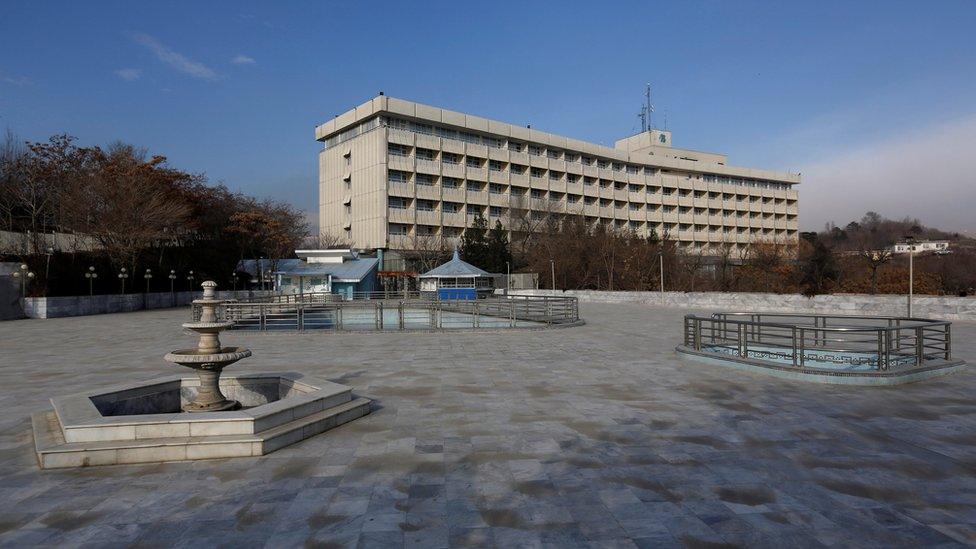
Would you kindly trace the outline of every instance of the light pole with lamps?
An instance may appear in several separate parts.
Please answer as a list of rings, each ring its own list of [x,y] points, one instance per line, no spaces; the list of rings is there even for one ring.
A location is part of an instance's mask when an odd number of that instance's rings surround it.
[[[551,269],[551,281],[552,291],[555,292],[556,287],[555,282],[554,263],[554,259],[550,259]]]
[[[21,297],[26,299],[27,284],[29,280],[34,278],[35,274],[31,271],[29,269],[28,265],[22,263],[19,268],[20,270],[12,273],[12,277],[21,281]]]
[[[93,282],[98,276],[95,270],[95,266],[89,266],[88,271],[84,275],[87,280],[88,278],[89,286],[89,292],[91,298],[93,295]]]
[[[45,286],[49,285],[47,281],[49,278],[50,264],[51,258],[55,251],[53,247],[47,247],[45,250],[46,259],[45,282]]]
[[[664,289],[664,271],[663,254],[663,250],[659,249],[658,254],[659,258],[660,280],[660,291],[663,297]]]
[[[168,276],[170,280],[171,286],[171,294],[175,294],[175,280],[177,277],[175,270],[171,270]]]
[[[915,240],[914,236],[910,235],[906,235],[905,240],[909,248],[909,279],[907,305],[907,315],[910,319],[912,316],[913,285],[913,259],[915,248],[914,244]]]
[[[508,296],[510,291],[510,262],[506,261],[506,286],[505,295]]]
[[[188,291],[192,291],[193,285],[194,275],[194,271],[190,270],[187,277],[186,278],[188,282]]]
[[[231,274],[231,280],[233,285],[233,289],[236,293],[236,286],[238,281],[237,279],[236,272],[235,272]]]
[[[121,284],[121,292],[124,296],[125,292],[125,281],[129,276],[125,267],[120,269],[120,273],[117,275],[120,280]]]
[[[145,280],[145,293],[148,293],[150,281],[153,277],[151,270],[151,269],[147,268],[143,276]]]

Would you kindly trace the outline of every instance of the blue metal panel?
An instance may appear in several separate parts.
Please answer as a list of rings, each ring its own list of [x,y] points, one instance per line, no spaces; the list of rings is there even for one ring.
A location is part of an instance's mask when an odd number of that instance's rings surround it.
[[[438,288],[438,297],[442,300],[473,300],[477,298],[477,294],[475,288]]]

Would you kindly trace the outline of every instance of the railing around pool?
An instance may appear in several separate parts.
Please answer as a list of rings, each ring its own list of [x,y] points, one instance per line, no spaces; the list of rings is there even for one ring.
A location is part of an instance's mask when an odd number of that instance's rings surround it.
[[[218,307],[218,319],[235,321],[233,329],[266,331],[293,330],[301,331],[310,330],[372,330],[379,331],[424,329],[429,330],[453,329],[506,328],[571,324],[579,321],[578,302],[576,297],[548,296],[513,296],[471,300],[442,300],[421,298],[403,299],[389,299],[379,298],[346,300],[320,297],[313,299],[310,294],[298,294],[271,301],[226,302]],[[193,305],[191,316],[197,320],[200,312],[199,306]]]
[[[886,370],[895,365],[924,365],[927,361],[951,359],[951,322],[914,318],[829,315],[808,315],[765,313],[716,313],[708,317],[691,314],[684,317],[684,347],[720,357],[729,356],[757,359],[789,364],[801,368],[827,363],[851,365],[877,370]]]

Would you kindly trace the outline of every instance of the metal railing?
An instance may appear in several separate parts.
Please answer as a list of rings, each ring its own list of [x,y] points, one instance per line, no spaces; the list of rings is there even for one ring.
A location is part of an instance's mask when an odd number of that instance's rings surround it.
[[[438,300],[434,298],[396,299],[313,300],[309,298],[290,300],[285,296],[279,301],[227,302],[219,306],[217,312],[219,320],[234,320],[234,330],[278,331],[283,330],[350,330],[354,331],[429,330],[532,327],[571,324],[579,320],[578,301],[575,297],[551,296],[513,296],[471,300]],[[200,307],[194,304],[190,316],[195,320],[199,319]]]
[[[800,368],[826,363],[856,366],[877,370],[887,370],[893,366],[920,366],[931,360],[951,360],[951,322],[901,317],[779,314],[775,313],[716,313],[708,317],[691,314],[684,316],[684,347],[719,356],[732,356],[785,363]]]

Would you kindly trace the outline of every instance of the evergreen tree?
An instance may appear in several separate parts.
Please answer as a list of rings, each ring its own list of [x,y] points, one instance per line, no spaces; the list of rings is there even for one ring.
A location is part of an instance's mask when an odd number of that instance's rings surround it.
[[[496,220],[495,226],[489,232],[486,243],[487,259],[486,265],[481,268],[492,273],[502,273],[506,272],[506,263],[510,264],[512,261],[512,255],[509,247],[508,236],[500,222]]]
[[[477,267],[484,269],[488,261],[488,243],[486,237],[488,231],[487,222],[480,213],[476,218],[472,226],[467,228],[462,237],[459,252],[461,259]]]

